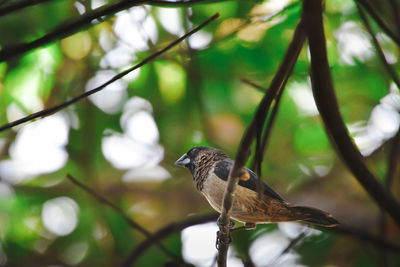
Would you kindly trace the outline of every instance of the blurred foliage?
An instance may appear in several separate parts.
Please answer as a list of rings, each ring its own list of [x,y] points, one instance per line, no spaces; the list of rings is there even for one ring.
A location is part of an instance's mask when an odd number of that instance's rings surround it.
[[[103,104],[121,92],[112,112],[105,112],[92,97],[62,111],[62,115],[68,123],[67,144],[61,144],[69,158],[59,168],[30,175],[19,181],[5,177],[6,172],[0,172],[0,266],[47,266],[51,265],[114,266],[119,265],[144,237],[129,226],[123,218],[65,179],[65,174],[70,173],[121,208],[134,220],[152,232],[171,222],[182,220],[190,214],[211,212],[211,207],[195,191],[189,172],[172,165],[176,159],[193,146],[206,145],[220,147],[233,157],[245,129],[250,121],[263,93],[241,82],[239,78],[245,78],[267,88],[282,59],[300,16],[301,1],[242,1],[222,1],[218,3],[205,3],[176,8],[181,27],[185,32],[219,11],[220,18],[202,30],[203,41],[211,37],[211,43],[198,47],[193,38],[183,43],[122,81],[124,85],[98,100]],[[379,210],[337,157],[313,104],[309,82],[309,51],[304,47],[283,95],[278,116],[263,163],[264,180],[293,203],[310,205],[327,210],[342,222],[379,235]],[[132,8],[129,14],[140,29],[142,36],[129,36],[134,39],[144,38],[144,49],[134,48],[116,33],[116,22],[123,12],[73,35],[0,64],[0,125],[39,110],[65,101],[89,89],[86,84],[101,71],[116,73],[135,64],[177,37],[163,25],[159,7],[145,6]],[[342,115],[354,138],[370,124],[371,113],[389,93],[399,94],[374,50],[358,16],[354,1],[328,0],[326,4],[325,23],[329,60]],[[124,120],[128,101],[136,97],[145,98],[153,108],[141,108],[154,117],[159,133],[157,140],[164,150],[164,157],[160,165],[171,174],[169,179],[155,179],[159,173],[150,172],[141,179],[128,179],[127,168],[119,168],[105,154],[105,137],[121,138],[128,132]],[[0,47],[5,48],[20,42],[32,41],[69,19],[79,16],[79,8],[83,14],[101,1],[72,1],[58,0],[40,4],[0,17]],[[300,255],[298,262],[306,266],[382,266],[382,251],[371,245],[366,249],[361,241],[326,230],[322,234],[305,237],[293,250]],[[59,196],[69,197],[79,206],[77,228],[64,236],[52,233],[43,222],[43,204]],[[379,141],[372,140],[368,145],[377,147],[367,156],[367,163],[383,182],[386,178],[392,131]],[[233,235],[236,256],[247,261],[252,242],[263,234],[279,230],[275,224],[257,227],[257,231],[238,232]],[[15,144],[26,125],[0,133],[0,163],[16,158]],[[137,266],[160,266],[171,259],[154,245],[137,261]],[[398,72],[399,49],[377,26],[373,25],[393,68]],[[364,52],[360,55],[340,41],[340,34],[346,24],[357,28],[349,33],[364,38],[361,43],[348,38],[349,44]],[[181,233],[175,233],[162,242],[173,254],[182,256]],[[398,243],[400,230],[389,220],[387,225],[389,240]],[[385,257],[387,266],[398,266],[400,258],[389,253]],[[147,18],[154,22],[157,40],[153,40],[145,25],[150,25]],[[125,54],[110,54],[117,44],[124,48]],[[48,129],[49,140],[57,133]],[[393,192],[400,192],[397,182]],[[119,157],[130,157],[120,152]],[[28,153],[38,154],[39,150]]]

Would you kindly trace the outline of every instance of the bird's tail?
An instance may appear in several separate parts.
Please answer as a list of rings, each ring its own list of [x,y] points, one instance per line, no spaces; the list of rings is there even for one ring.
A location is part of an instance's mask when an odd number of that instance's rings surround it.
[[[333,227],[339,224],[339,222],[330,214],[324,211],[314,208],[307,207],[301,206],[290,207],[296,214],[297,212],[298,218],[301,218],[301,221],[305,223],[319,226],[328,227]]]

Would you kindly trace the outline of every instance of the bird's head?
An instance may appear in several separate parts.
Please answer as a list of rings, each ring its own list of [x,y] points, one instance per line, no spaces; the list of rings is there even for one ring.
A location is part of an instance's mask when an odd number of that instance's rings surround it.
[[[194,147],[180,157],[174,164],[185,167],[189,169],[193,175],[195,168],[200,168],[203,166],[212,164],[220,160],[227,158],[227,155],[222,151],[218,149],[210,147],[200,146],[198,147]]]

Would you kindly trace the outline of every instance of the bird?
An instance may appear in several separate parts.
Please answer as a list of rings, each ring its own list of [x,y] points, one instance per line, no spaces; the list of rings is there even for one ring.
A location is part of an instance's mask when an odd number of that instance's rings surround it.
[[[258,178],[256,174],[248,168],[244,167],[234,194],[233,202],[230,214],[230,218],[236,221],[244,223],[244,226],[236,228],[255,229],[257,224],[282,222],[295,221],[310,225],[326,227],[334,227],[340,223],[329,213],[315,208],[303,206],[294,206],[285,201],[285,200],[263,181],[263,193],[259,196],[257,189]],[[177,160],[175,164],[186,168],[191,172],[196,189],[206,198],[209,203],[217,212],[221,213],[224,193],[227,185],[228,177],[234,161],[230,159],[226,153],[219,149],[203,146],[198,146],[191,149]]]

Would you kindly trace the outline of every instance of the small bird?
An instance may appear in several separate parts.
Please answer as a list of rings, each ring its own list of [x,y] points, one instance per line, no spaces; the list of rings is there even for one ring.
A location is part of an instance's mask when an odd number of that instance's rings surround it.
[[[340,223],[327,212],[315,208],[299,206],[292,206],[284,200],[271,188],[267,184],[263,183],[263,194],[259,197],[257,191],[257,177],[255,173],[247,168],[243,168],[242,173],[235,191],[233,203],[230,215],[232,219],[245,223],[244,229],[254,229],[258,223],[297,221],[308,224],[326,227],[334,227]],[[175,164],[181,166],[186,167],[191,173],[197,189],[208,201],[217,212],[221,212],[224,193],[230,171],[233,165],[233,161],[221,150],[215,148],[200,146],[191,149],[177,160]]]

